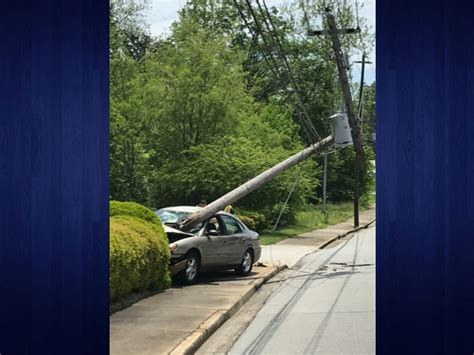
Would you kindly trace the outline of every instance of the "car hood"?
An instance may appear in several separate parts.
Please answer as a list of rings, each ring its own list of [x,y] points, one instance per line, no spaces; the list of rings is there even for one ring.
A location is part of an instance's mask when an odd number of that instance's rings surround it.
[[[169,242],[172,243],[179,240],[195,236],[194,234],[185,232],[182,231],[171,227],[166,225],[163,225],[164,230],[167,235]]]

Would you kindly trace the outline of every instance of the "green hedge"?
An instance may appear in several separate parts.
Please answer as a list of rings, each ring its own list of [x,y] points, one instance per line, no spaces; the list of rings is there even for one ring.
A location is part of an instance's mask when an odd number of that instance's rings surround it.
[[[238,218],[247,225],[248,228],[255,231],[260,231],[267,227],[267,222],[265,216],[262,214],[257,212],[244,210],[238,210],[237,215]]]
[[[133,202],[111,201],[110,204],[110,216],[125,216],[134,217],[155,224],[161,228],[161,223],[158,216],[152,211],[146,207],[140,204]]]
[[[250,229],[254,231],[256,231],[256,225],[255,220],[247,216],[238,214],[237,217]]]
[[[110,237],[110,301],[117,301],[123,296],[135,291],[160,290],[170,286],[171,280],[168,267],[169,263],[170,253],[167,239],[158,217],[145,207],[135,203],[125,202],[111,202]]]

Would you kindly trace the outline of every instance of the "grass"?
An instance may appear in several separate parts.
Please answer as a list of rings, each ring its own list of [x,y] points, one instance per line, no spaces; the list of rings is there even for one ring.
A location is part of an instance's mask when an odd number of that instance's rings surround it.
[[[328,211],[328,220],[325,224],[324,215],[322,211],[322,206],[314,206],[309,210],[300,212],[297,216],[295,223],[282,228],[275,231],[267,230],[262,231],[260,239],[260,243],[263,245],[267,245],[274,244],[285,239],[293,237],[310,231],[327,227],[327,226],[343,222],[353,216],[353,202],[346,202],[348,203],[330,204],[327,205]],[[365,210],[375,202],[375,196],[372,196],[367,203],[361,206],[361,210]]]

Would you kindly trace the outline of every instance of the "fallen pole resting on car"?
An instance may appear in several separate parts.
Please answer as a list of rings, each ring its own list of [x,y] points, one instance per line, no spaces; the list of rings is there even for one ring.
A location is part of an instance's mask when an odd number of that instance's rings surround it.
[[[332,145],[335,142],[331,135],[283,161],[255,177],[218,199],[214,201],[198,212],[194,213],[180,224],[180,229],[184,231],[189,230],[192,226],[209,218],[219,211],[223,210],[226,206],[235,202],[274,178],[291,167],[307,159],[311,156],[320,152]]]

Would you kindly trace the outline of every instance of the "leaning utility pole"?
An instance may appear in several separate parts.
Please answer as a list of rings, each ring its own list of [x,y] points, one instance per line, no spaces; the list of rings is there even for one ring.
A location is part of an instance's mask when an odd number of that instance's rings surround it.
[[[338,33],[355,33],[360,31],[359,27],[355,29],[341,30],[337,29],[334,17],[329,8],[326,8],[326,16],[328,28],[328,31],[314,31],[307,33],[310,35],[329,34],[332,42],[332,46],[335,54],[339,77],[342,88],[346,111],[351,129],[351,134],[356,154],[356,161],[354,175],[354,226],[359,226],[359,207],[360,185],[360,172],[363,168],[364,154],[357,115],[354,109],[351,91],[347,74],[345,61],[338,35]]]
[[[291,167],[307,159],[314,154],[319,153],[333,144],[334,140],[332,136],[329,136],[298,153],[297,153],[262,173],[221,197],[205,207],[201,210],[192,214],[188,219],[184,220],[180,226],[180,229],[184,231],[188,230],[193,226],[211,217],[219,211],[223,210],[226,206],[231,204],[253,191]]]

